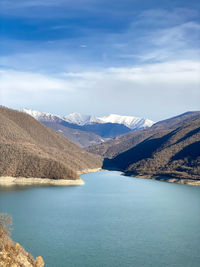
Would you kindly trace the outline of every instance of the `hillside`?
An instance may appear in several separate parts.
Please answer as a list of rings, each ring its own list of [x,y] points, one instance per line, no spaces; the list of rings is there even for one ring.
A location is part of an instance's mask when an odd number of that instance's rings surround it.
[[[154,176],[161,177],[167,177],[171,178],[200,180],[200,118],[194,119],[190,122],[186,123],[179,123],[179,127],[168,132],[160,131],[142,141],[130,149],[120,154],[112,159],[105,159],[103,167],[106,169],[117,169],[122,171],[128,175],[139,175],[151,177]]]
[[[27,177],[49,178],[54,179],[78,179],[77,171],[96,168],[101,166],[101,162],[100,158],[90,154],[83,150],[60,134],[46,127],[30,116],[22,112],[12,110],[4,107],[0,107],[0,176]]]
[[[64,126],[59,123],[55,122],[47,122],[43,121],[42,124],[43,124],[49,128],[50,128],[58,132],[69,139],[70,140],[74,143],[81,147],[87,147],[91,145],[99,144],[107,140],[91,132],[82,131],[80,130],[67,127]]]
[[[146,139],[152,137],[156,134],[162,132],[163,135],[168,133],[172,131],[172,130],[182,126],[186,123],[190,122],[196,119],[200,118],[200,111],[195,111],[197,112],[188,112],[175,117],[173,117],[169,119],[161,121],[146,129],[142,130],[140,130],[132,131],[123,135],[118,136],[114,139],[100,144],[88,147],[87,150],[89,152],[100,155],[105,158],[113,158],[122,153],[132,148],[142,142]]]
[[[96,135],[98,135],[103,138],[113,138],[119,135],[130,132],[131,130],[131,129],[122,124],[114,123],[93,123],[81,126],[80,125],[72,124],[69,123],[65,121],[62,121],[60,124],[66,127],[73,128],[71,129],[76,129],[82,131],[94,133]]]

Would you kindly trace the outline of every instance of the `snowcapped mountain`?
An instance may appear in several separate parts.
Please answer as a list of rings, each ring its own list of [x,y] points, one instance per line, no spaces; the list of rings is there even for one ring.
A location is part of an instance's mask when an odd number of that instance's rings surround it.
[[[99,118],[99,120],[105,123],[109,123],[107,122],[114,123],[123,124],[129,128],[133,130],[134,129],[141,129],[151,127],[154,123],[154,122],[148,119],[140,118],[132,116],[122,116],[115,114],[110,114],[110,115],[102,117]]]
[[[90,125],[97,123],[97,124],[114,123],[120,124],[125,126],[132,130],[141,129],[147,128],[153,126],[154,122],[148,119],[131,116],[123,116],[115,114],[111,114],[107,116],[101,117],[95,117],[90,115],[86,115],[79,113],[72,113],[68,115],[61,117],[62,116],[53,115],[49,113],[41,112],[29,109],[23,109],[22,111],[32,116],[36,119],[42,122],[59,122],[63,121],[81,126]]]
[[[101,123],[101,121],[97,118],[93,116],[89,115],[85,115],[80,113],[71,113],[71,114],[64,116],[63,119],[68,122],[71,123],[83,126],[83,125],[87,125],[93,123]]]
[[[37,120],[43,122],[58,122],[62,120],[63,120],[62,117],[55,115],[53,115],[49,113],[42,112],[29,109],[24,108],[24,109],[21,110],[21,111],[30,115],[36,119]]]
[[[150,127],[154,124],[154,122],[148,119],[135,117],[133,116],[122,116],[115,114],[111,114],[107,116],[101,117],[96,117],[89,115],[84,115],[80,113],[72,113],[68,115],[63,117],[64,120],[70,123],[71,123],[83,126],[84,125],[88,125],[94,123],[113,123],[122,124],[129,128],[133,130],[136,129],[142,129]]]

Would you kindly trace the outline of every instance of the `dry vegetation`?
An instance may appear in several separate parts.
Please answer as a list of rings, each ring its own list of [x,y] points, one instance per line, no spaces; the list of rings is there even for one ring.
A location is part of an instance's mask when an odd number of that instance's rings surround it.
[[[112,159],[106,159],[104,162],[104,167],[123,170],[127,174],[151,176],[155,175],[157,176],[178,177],[184,179],[200,179],[200,119],[196,119],[189,123],[186,123],[182,126],[177,128],[177,129],[166,132],[161,131],[146,139],[135,146]]]
[[[98,144],[107,139],[105,139],[91,132],[82,131],[77,129],[70,128],[66,126],[64,126],[57,122],[50,122],[42,121],[42,125],[43,124],[49,128],[50,128],[59,132],[70,140],[76,144],[81,147],[86,147],[90,145],[93,145]]]
[[[11,240],[10,235],[10,227],[12,223],[12,218],[6,214],[0,213],[0,267],[42,267],[44,266],[44,262],[42,258],[43,257],[37,257],[36,260],[34,259],[30,253],[26,252],[23,248],[19,243],[15,243]]]
[[[83,150],[60,134],[46,127],[27,114],[2,107],[0,107],[0,176],[27,177],[36,177],[56,179],[78,179],[77,171],[81,171],[85,169],[91,169],[101,167],[101,161],[100,157],[92,155]]]
[[[195,111],[197,112],[188,112],[172,118],[158,122],[148,129],[132,131],[126,134],[121,135],[112,140],[106,142],[101,144],[88,147],[87,150],[89,152],[100,155],[105,158],[113,158],[122,153],[132,148],[142,142],[148,138],[153,137],[155,134],[162,133],[163,135],[168,133],[175,129],[184,125],[184,124],[200,118],[200,111]]]

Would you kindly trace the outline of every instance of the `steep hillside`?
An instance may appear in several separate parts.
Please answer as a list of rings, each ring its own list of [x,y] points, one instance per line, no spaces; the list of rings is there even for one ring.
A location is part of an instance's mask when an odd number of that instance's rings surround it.
[[[71,129],[76,129],[82,131],[91,132],[103,138],[113,138],[117,136],[131,131],[131,129],[122,124],[112,123],[93,123],[86,125],[80,126],[75,124],[71,124],[65,121],[62,121],[60,124],[66,127],[73,128]]]
[[[190,122],[198,118],[200,118],[200,111],[195,111],[197,112],[188,112],[172,118],[158,122],[151,127],[143,130],[132,131],[126,134],[122,135],[119,136],[112,140],[96,145],[88,147],[87,150],[88,151],[92,153],[100,155],[105,158],[112,158],[132,148],[138,144],[146,139],[151,137],[158,133],[166,134],[170,132],[178,127],[180,127],[186,123]]]
[[[45,121],[41,123],[43,124],[49,128],[50,128],[58,132],[63,135],[76,144],[81,147],[87,147],[91,145],[99,144],[107,140],[91,132],[82,131],[80,130],[67,127],[64,126],[59,123],[53,122],[45,122]]]
[[[158,122],[153,125],[153,129],[161,130],[162,129],[175,129],[175,128],[183,126],[186,123],[190,122],[199,118],[200,118],[200,111],[191,111],[184,113],[174,117]]]
[[[135,146],[112,159],[105,159],[103,167],[107,169],[118,169],[124,171],[128,175],[137,175],[167,177],[173,178],[171,177],[186,179],[200,179],[200,118],[194,120],[168,132],[161,131],[144,140]]]
[[[27,114],[2,107],[0,107],[0,172],[0,176],[27,177],[49,178],[56,179],[77,179],[78,177],[77,172],[86,169],[96,168],[101,166],[101,160],[86,152],[58,133],[46,127]]]

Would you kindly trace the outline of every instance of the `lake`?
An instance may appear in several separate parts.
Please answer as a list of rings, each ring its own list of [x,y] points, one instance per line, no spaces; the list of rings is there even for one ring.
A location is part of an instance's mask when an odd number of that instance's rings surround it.
[[[13,227],[12,238],[35,256],[41,255],[48,267],[87,267],[122,266],[144,267],[148,266],[157,267],[200,267],[200,187],[194,187],[186,185],[173,184],[145,179],[141,179],[121,176],[119,172],[103,171],[81,175],[86,185],[69,187],[55,187],[51,186],[41,187],[30,187],[17,186],[8,188],[0,187],[0,210],[13,216]]]

